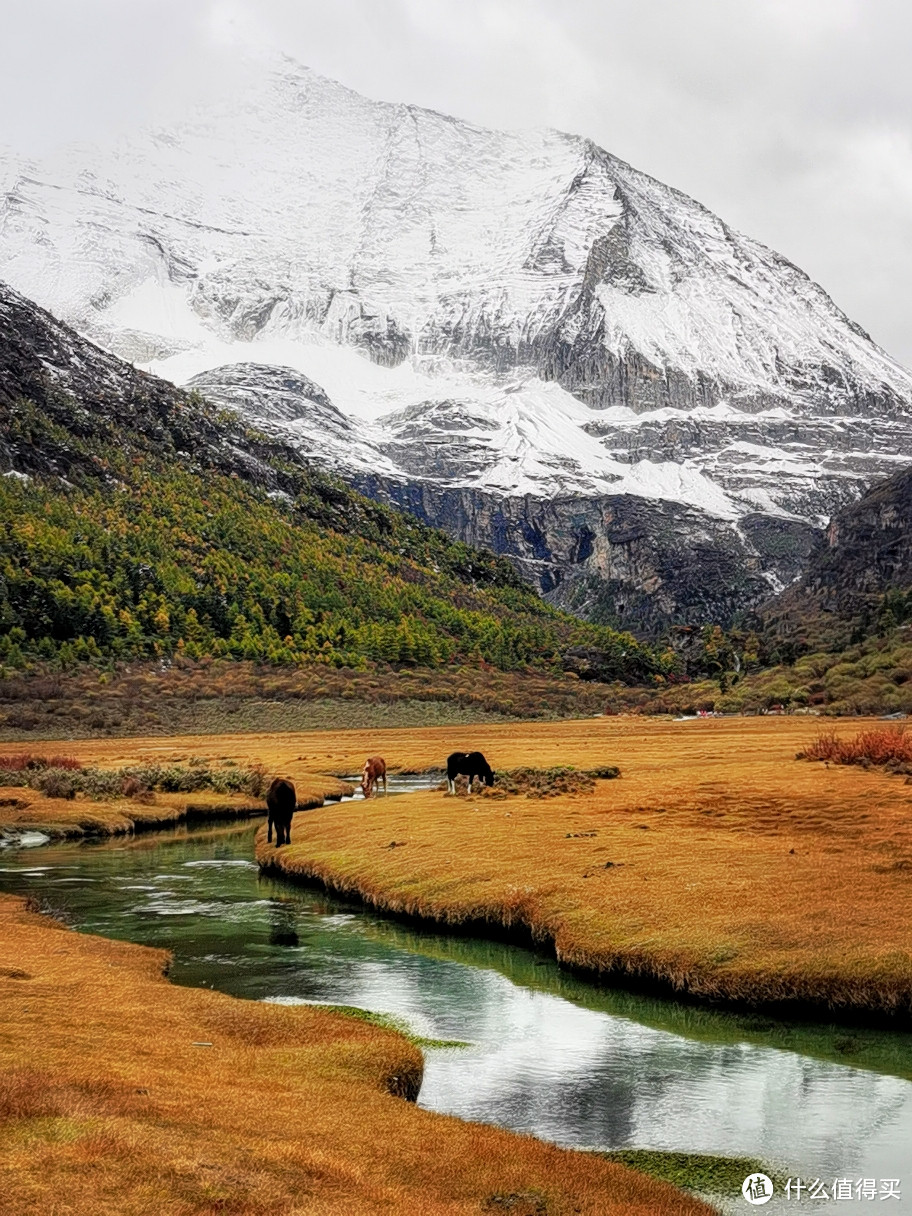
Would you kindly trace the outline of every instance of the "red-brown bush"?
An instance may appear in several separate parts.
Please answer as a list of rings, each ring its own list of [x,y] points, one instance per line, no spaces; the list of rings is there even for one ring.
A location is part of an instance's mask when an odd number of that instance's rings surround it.
[[[27,752],[4,756],[0,756],[0,772],[7,773],[16,773],[50,768],[72,770],[78,770],[83,768],[82,763],[74,757],[62,756],[42,756]]]
[[[867,764],[879,766],[888,766],[912,764],[912,735],[906,733],[903,728],[885,728],[862,731],[848,739],[839,737],[833,731],[820,734],[801,755],[806,759],[828,761],[841,764]]]

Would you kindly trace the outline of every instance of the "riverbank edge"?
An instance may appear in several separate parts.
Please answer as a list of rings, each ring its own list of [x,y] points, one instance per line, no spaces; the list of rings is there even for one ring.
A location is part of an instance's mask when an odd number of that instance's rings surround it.
[[[33,895],[14,895],[0,892],[0,913],[11,910],[22,919],[37,917],[40,925],[50,933],[61,930],[90,940],[109,943],[120,951],[135,952],[130,959],[144,978],[151,978],[153,983],[163,982],[169,988],[186,988],[190,992],[207,993],[206,988],[174,984],[170,977],[174,954],[171,950],[107,937],[103,934],[85,933],[69,924]],[[313,1010],[327,1013],[338,1019],[363,1021],[392,1037],[402,1051],[401,1059],[391,1062],[386,1072],[377,1073],[377,1079],[390,1095],[412,1104],[417,1103],[424,1072],[424,1057],[419,1044],[397,1026],[380,1018],[363,1019],[341,1007],[314,1005]],[[218,998],[247,1003],[246,999],[219,992]],[[151,969],[143,964],[154,955],[158,956],[158,967]],[[273,1009],[271,1003],[257,1001],[255,1005]],[[9,971],[0,971],[0,977],[9,977]],[[12,978],[25,977],[28,973],[24,971]]]
[[[123,823],[104,825],[63,824],[38,820],[21,821],[13,824],[0,821],[0,841],[6,841],[6,847],[17,847],[19,840],[27,834],[35,833],[46,837],[47,841],[78,840],[104,840],[115,836],[134,835],[165,829],[182,823],[203,822],[211,820],[256,818],[267,814],[264,807],[232,807],[223,805],[211,809],[192,805],[178,810],[173,814],[156,820],[128,819]],[[314,809],[309,805],[300,809]]]
[[[899,995],[904,1004],[886,1006],[860,1000],[857,976],[832,976],[834,986],[842,982],[856,999],[834,1003],[806,993],[749,1001],[725,992],[718,982],[726,977],[698,970],[682,973],[677,983],[649,970],[648,959],[633,968],[617,962],[603,967],[578,960],[560,950],[550,927],[533,924],[526,917],[504,919],[494,907],[485,910],[484,915],[455,919],[441,903],[415,911],[394,891],[367,891],[356,878],[331,872],[326,866],[287,856],[268,843],[260,830],[255,840],[255,859],[262,873],[303,886],[308,886],[351,901],[416,928],[476,939],[496,940],[546,954],[569,973],[597,987],[622,988],[632,992],[692,1005],[799,1021],[826,1021],[869,1029],[912,1030],[912,989]],[[711,978],[715,982],[711,990],[702,986],[701,982]]]
[[[167,977],[172,954],[165,950],[76,931],[42,910],[32,896],[0,894],[0,921],[7,927],[0,955],[0,972],[0,996],[8,984],[17,1015],[12,1018],[0,1077],[6,1084],[0,1105],[0,1124],[11,1118],[14,1136],[6,1173],[10,1190],[18,1188],[17,1165],[41,1176],[41,1186],[54,1187],[50,1169],[45,1177],[39,1157],[58,1153],[49,1166],[77,1170],[72,1198],[74,1215],[88,1212],[78,1183],[98,1184],[94,1155],[104,1154],[106,1186],[124,1158],[131,1175],[150,1166],[161,1179],[168,1170],[151,1143],[145,1156],[130,1133],[129,1122],[139,1129],[150,1116],[153,1136],[161,1132],[153,1105],[159,1089],[148,1077],[159,1061],[148,1046],[137,1052],[116,1004],[72,1002],[71,990],[81,982],[125,984],[132,1000],[141,1004],[146,1044],[168,1039],[160,1055],[172,1067],[175,1050],[187,1058],[180,1062],[181,1076],[194,1085],[210,1065],[210,1055],[195,1048],[231,1048],[232,1039],[244,1039],[237,1065],[251,1075],[231,1071],[231,1087],[236,1092],[246,1079],[255,1111],[273,1054],[287,1091],[288,1050],[313,1048],[287,1021],[330,1018],[329,1050],[350,1039],[350,1044],[337,1061],[340,1088],[359,1082],[415,1111],[434,1147],[424,1158],[435,1188],[446,1196],[452,1185],[447,1149],[469,1165],[472,1190],[492,1184],[474,1174],[503,1174],[503,1182],[516,1185],[517,1171],[529,1166],[532,1176],[522,1181],[531,1189],[499,1191],[477,1198],[484,1210],[528,1198],[536,1203],[554,1186],[577,1190],[572,1180],[589,1154],[500,1129],[422,1110],[416,1103],[424,1069],[423,1053],[398,1030],[317,1006],[290,1006],[241,999],[213,990],[173,984]],[[573,1211],[656,1212],[666,1216],[716,1216],[717,1209],[672,1183],[621,1163],[607,1163],[611,1172],[591,1171],[608,1207],[574,1206]],[[204,1118],[192,1131],[207,1130],[204,1164],[193,1166],[194,1147],[182,1139],[176,1095],[168,1091],[168,1128],[177,1135],[181,1197],[186,1200],[190,1174],[204,1170],[202,1193],[222,1203],[231,1202],[233,1185],[244,1172],[221,1139],[217,1127]],[[378,1209],[404,1215],[420,1209],[422,1178],[416,1177],[411,1138],[405,1136],[406,1184],[392,1165],[397,1198],[385,1193]],[[79,1058],[55,1007],[61,999],[104,1066]],[[307,1145],[300,1181],[313,1198],[315,1178],[331,1174],[325,1145],[321,1151],[321,1170],[315,1175]],[[49,1025],[41,1034],[41,1052],[25,1050],[25,1066],[15,1064],[25,1039],[36,1034],[43,1016]],[[278,1148],[283,1183],[294,1170],[285,1138]],[[177,1018],[187,1022],[187,1041],[174,1048]],[[227,1172],[226,1188],[214,1194],[212,1169]],[[84,1135],[88,1170],[71,1151]],[[158,1014],[168,1033],[162,1036],[146,1019]],[[217,1031],[195,1041],[210,1020]],[[382,1035],[382,1050],[364,1038],[366,1030],[374,1040]],[[17,1006],[28,993],[27,1019]],[[446,1145],[447,1131],[454,1141],[463,1140],[462,1148]],[[465,1210],[462,1200],[453,1195],[454,1210]],[[488,1151],[475,1161],[480,1139]],[[262,1152],[263,1140],[255,1151],[262,1171]],[[29,1136],[21,1137],[32,1119],[36,1124]],[[228,1152],[228,1164],[210,1164]],[[90,1119],[86,1119],[86,1101],[91,1095]],[[26,1186],[31,1196],[36,1188],[30,1180]],[[438,1199],[432,1211],[443,1213]],[[250,1131],[244,1123],[246,1148]],[[125,1133],[128,1152],[121,1151]]]
[[[241,804],[214,799],[210,804],[202,803],[198,793],[172,805],[155,803],[158,813],[153,817],[145,807],[141,810],[122,801],[112,804],[86,800],[68,804],[67,809],[84,806],[87,822],[66,823],[50,817],[58,805],[58,800],[48,800],[52,805],[45,808],[39,800],[29,806],[28,812],[46,810],[46,816],[14,820],[4,815],[5,808],[0,804],[0,843],[6,841],[6,847],[16,847],[18,840],[27,833],[39,833],[49,840],[102,840],[115,836],[140,834],[169,828],[182,823],[202,823],[216,820],[265,818],[267,812],[264,799],[251,800],[245,797]],[[336,789],[301,798],[296,805],[296,813],[317,809],[338,799]],[[109,822],[91,822],[91,808],[112,809],[113,804],[123,816],[122,820]],[[4,789],[14,790],[21,787],[5,785]]]

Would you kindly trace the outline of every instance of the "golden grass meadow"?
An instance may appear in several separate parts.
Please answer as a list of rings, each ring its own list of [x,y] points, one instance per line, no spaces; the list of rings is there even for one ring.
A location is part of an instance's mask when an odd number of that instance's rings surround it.
[[[324,808],[298,817],[291,848],[276,851],[258,839],[259,862],[366,899],[376,907],[448,924],[515,928],[553,947],[560,961],[612,979],[657,984],[679,995],[758,1006],[811,1006],[838,1013],[908,1018],[912,1015],[912,791],[900,774],[795,759],[816,733],[808,718],[755,718],[679,722],[612,719],[407,733],[404,737],[330,735],[307,742],[308,762],[337,773],[352,769],[369,743],[393,765],[416,769],[441,763],[450,745],[480,747],[495,767],[619,764],[620,780],[598,782],[594,794],[536,800],[479,795],[453,799],[437,792]],[[848,737],[858,731],[858,721],[832,728]]]
[[[0,899],[0,1040],[4,1054],[0,1083],[0,1212],[82,1216],[209,1216],[220,1211],[245,1216],[378,1216],[475,1216],[479,1213],[694,1216],[713,1210],[670,1186],[598,1156],[559,1149],[544,1142],[421,1110],[398,1094],[415,1094],[423,1063],[418,1049],[392,1030],[315,1008],[275,1006],[170,984],[162,976],[167,953],[72,932],[26,910],[21,900],[5,896]]]
[[[903,774],[863,765],[795,758],[813,743],[818,727],[808,718],[705,719],[683,722],[633,717],[404,729],[33,743],[33,750],[110,770],[151,763],[231,765],[292,777],[301,803],[339,792],[369,754],[384,755],[392,773],[440,769],[449,751],[482,749],[495,769],[619,766],[621,775],[586,792],[536,798],[497,791],[452,797],[437,789],[322,806],[296,814],[290,847],[268,847],[263,826],[253,846],[260,865],[361,898],[378,908],[466,931],[519,933],[606,982],[645,984],[694,999],[908,1022],[912,1008],[912,790]],[[315,1213],[660,1213],[709,1211],[696,1200],[610,1161],[424,1111],[389,1093],[412,1089],[421,1063],[417,1049],[392,1031],[310,1008],[282,1008],[174,986],[162,978],[163,953],[64,931],[8,897],[0,910],[0,983],[4,1069],[0,1092],[0,1211],[90,1214]],[[70,832],[128,830],[149,810],[225,814],[236,795],[157,795],[150,806],[128,798],[59,800],[10,784],[0,791],[0,829],[62,825]],[[868,725],[856,719],[827,725],[838,744]],[[22,750],[22,744],[4,744],[0,760]]]

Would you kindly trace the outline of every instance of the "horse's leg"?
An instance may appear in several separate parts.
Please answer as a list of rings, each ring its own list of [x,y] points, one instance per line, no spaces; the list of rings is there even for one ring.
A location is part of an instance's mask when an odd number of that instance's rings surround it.
[[[449,776],[449,773],[447,777],[448,787],[448,791],[451,795],[455,794],[455,780]]]
[[[271,814],[268,818],[267,844],[272,842],[273,822]],[[276,824],[276,828],[277,842],[278,840],[278,835],[279,831],[278,824]]]

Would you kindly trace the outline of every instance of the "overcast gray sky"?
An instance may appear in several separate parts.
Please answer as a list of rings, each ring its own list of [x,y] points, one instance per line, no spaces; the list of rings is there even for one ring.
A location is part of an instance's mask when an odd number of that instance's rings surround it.
[[[844,310],[907,366],[912,362],[912,7],[904,0],[30,0],[1,0],[0,141],[39,153],[60,140],[91,139],[153,116],[163,100],[208,77],[240,41],[272,45],[371,97],[414,102],[487,125],[503,127],[548,125],[587,135],[627,161],[696,197],[731,224],[779,250],[818,280]]]

